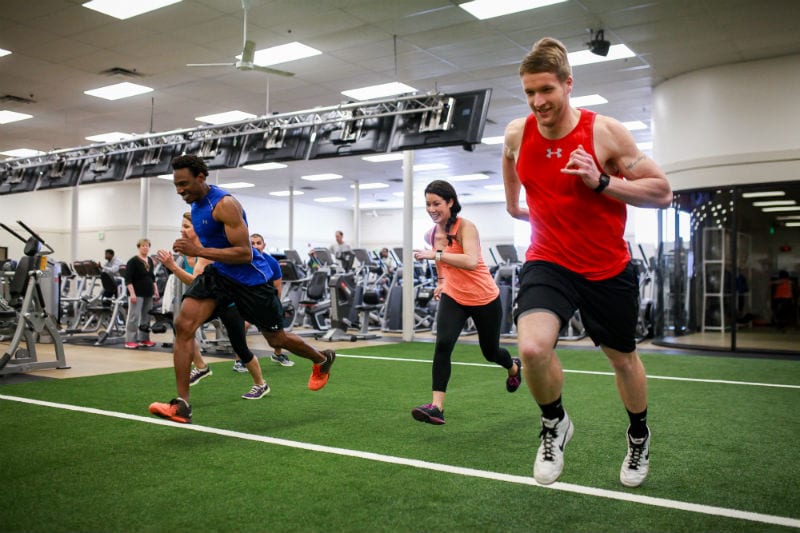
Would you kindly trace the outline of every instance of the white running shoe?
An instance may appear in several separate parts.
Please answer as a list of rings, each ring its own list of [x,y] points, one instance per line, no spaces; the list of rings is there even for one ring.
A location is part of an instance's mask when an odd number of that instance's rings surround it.
[[[620,481],[624,486],[634,488],[640,486],[645,480],[649,471],[649,450],[651,434],[649,428],[646,437],[634,440],[626,430],[626,434],[628,445],[628,450],[620,471]]]
[[[566,411],[562,420],[542,418],[542,429],[540,433],[541,442],[537,452],[533,470],[535,480],[542,485],[548,485],[556,481],[561,474],[564,466],[564,448],[573,436],[574,427]]]

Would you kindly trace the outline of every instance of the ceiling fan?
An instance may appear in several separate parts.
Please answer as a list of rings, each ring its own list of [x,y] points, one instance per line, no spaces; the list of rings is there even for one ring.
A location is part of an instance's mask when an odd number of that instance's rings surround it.
[[[242,71],[251,71],[253,70],[266,73],[289,77],[294,75],[294,73],[286,71],[258,65],[254,63],[255,46],[255,42],[247,39],[247,17],[250,4],[250,0],[242,0],[242,6],[244,14],[243,37],[243,47],[240,59],[234,62],[224,63],[215,63],[187,64],[188,67],[230,66]]]

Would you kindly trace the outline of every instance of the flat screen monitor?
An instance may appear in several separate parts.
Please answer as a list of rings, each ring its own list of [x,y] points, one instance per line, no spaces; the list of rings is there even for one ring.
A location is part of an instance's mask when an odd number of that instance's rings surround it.
[[[199,139],[191,141],[186,145],[182,151],[183,154],[194,155],[201,157],[206,163],[210,170],[218,169],[233,168],[238,166],[243,144],[243,137],[239,136],[231,136],[213,139]]]
[[[398,116],[395,135],[393,137],[391,151],[411,149],[461,145],[466,149],[471,150],[472,146],[481,142],[488,111],[491,93],[491,88],[474,91],[450,94],[451,99],[446,106],[447,113],[424,112]]]
[[[124,180],[127,174],[129,164],[131,157],[131,153],[118,153],[116,154],[103,154],[87,160],[84,164],[79,183],[83,185],[87,184],[120,181]]]
[[[25,168],[8,168],[4,171],[0,171],[0,194],[6,194],[22,192],[29,192],[34,190],[39,179],[42,167],[36,166]]]
[[[152,177],[167,174],[172,174],[171,162],[174,157],[181,154],[184,145],[181,144],[163,146],[146,148],[132,152],[131,164],[128,173],[128,178]]]
[[[37,190],[58,188],[71,187],[77,185],[79,179],[85,163],[85,159],[68,159],[64,158],[42,167],[43,171],[40,177]]]
[[[260,163],[299,160],[305,159],[309,146],[311,134],[311,127],[289,128],[277,128],[261,133],[253,133],[248,135],[239,162],[240,166],[256,164]]]
[[[382,153],[387,151],[395,118],[393,115],[386,117],[366,117],[319,125],[315,141],[309,159],[354,155],[368,153]]]

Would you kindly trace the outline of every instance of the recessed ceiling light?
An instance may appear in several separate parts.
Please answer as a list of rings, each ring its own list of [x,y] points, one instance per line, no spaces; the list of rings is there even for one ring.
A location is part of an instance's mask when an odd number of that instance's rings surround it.
[[[793,200],[768,200],[766,201],[756,201],[751,204],[755,207],[782,206],[790,205],[794,205],[797,203]]]
[[[260,171],[278,169],[287,168],[287,165],[285,164],[274,162],[265,162],[267,163],[254,164],[242,166],[243,169],[254,171]]]
[[[298,42],[292,42],[286,44],[263,49],[255,51],[254,56],[253,63],[262,66],[269,66],[296,60],[322,54],[321,51]],[[236,58],[241,60],[241,54]]]
[[[416,172],[421,172],[435,170],[440,170],[448,168],[448,165],[440,163],[430,163],[426,164],[415,164],[412,169]]]
[[[485,185],[483,188],[487,190],[491,190],[493,191],[500,190],[504,190],[505,187],[504,184],[493,184],[489,185]]]
[[[404,192],[402,191],[398,191],[400,192],[393,192],[392,195],[400,198],[404,197]]]
[[[404,157],[403,153],[399,152],[377,155],[363,156],[362,159],[369,162],[382,162],[395,161],[402,160]]]
[[[195,120],[212,124],[222,124],[248,120],[256,117],[256,115],[237,110],[203,116],[195,117]]]
[[[464,181],[473,181],[489,179],[488,175],[480,173],[476,173],[474,174],[470,174],[451,176],[443,179],[447,181],[459,182]]]
[[[11,54],[12,52],[8,50],[0,48],[0,57],[2,57]]]
[[[568,53],[568,61],[571,67],[628,58],[635,57],[636,54],[624,44],[612,45],[609,49],[607,56],[602,56],[595,54],[589,50],[584,50]]]
[[[118,19],[123,20],[179,2],[182,0],[92,0],[83,4],[84,7],[100,12]]]
[[[15,149],[7,151],[0,152],[0,154],[15,158],[31,157],[35,156],[44,155],[46,152],[41,151],[33,149],[22,148],[20,149]]]
[[[116,100],[141,94],[153,91],[152,88],[145,86],[128,82],[120,83],[85,91],[84,94],[109,100]]]
[[[760,191],[756,192],[746,192],[742,194],[742,198],[752,198],[773,197],[777,197],[784,196],[787,194],[783,191]]]
[[[359,189],[362,190],[379,189],[388,188],[389,186],[388,184],[380,182],[375,182],[371,183],[359,183]],[[351,189],[355,189],[355,183],[349,186]]]
[[[788,222],[784,224],[787,227],[800,227],[800,222]]]
[[[321,173],[323,174],[318,174],[302,176],[301,175],[301,179],[308,181],[325,181],[341,179],[342,177],[341,175],[330,173]]]
[[[134,137],[134,135],[120,132],[108,132],[110,133],[99,134],[85,137],[85,139],[96,142],[113,142],[126,140],[130,139]]]
[[[388,83],[343,91],[340,93],[356,100],[367,100],[371,99],[410,93],[415,93],[416,89],[405,84],[397,82]]]
[[[800,211],[800,206],[783,206],[779,207],[766,207],[762,208],[762,212],[781,212],[796,211]]]
[[[280,197],[287,197],[292,195],[297,196],[303,195],[305,193],[302,191],[291,191],[285,190],[287,191],[278,191],[270,192],[269,194],[273,196]]]
[[[458,5],[459,7],[481,20],[533,9],[563,2],[567,0],[475,0]]]
[[[33,117],[32,115],[21,113],[5,110],[0,110],[0,124],[4,124],[29,119]]]
[[[225,189],[235,189],[250,188],[255,186],[255,184],[247,182],[230,182],[232,183],[220,184],[218,186]]]
[[[337,197],[333,196],[335,197],[323,197],[314,199],[315,202],[326,203],[332,203],[343,202],[347,200],[346,198],[342,197]]]
[[[622,125],[630,131],[634,131],[647,129],[647,125],[644,122],[636,120],[636,121],[623,122]]]
[[[163,174],[157,176],[158,179],[167,180],[168,180],[172,181],[174,177],[172,174]]]
[[[491,145],[495,145],[504,143],[504,137],[505,136],[502,135],[498,136],[484,137],[481,139],[481,143],[484,144]]]
[[[583,107],[595,105],[599,105],[608,103],[607,99],[606,99],[598,94],[593,94],[577,97],[570,97],[570,104],[574,107]]]

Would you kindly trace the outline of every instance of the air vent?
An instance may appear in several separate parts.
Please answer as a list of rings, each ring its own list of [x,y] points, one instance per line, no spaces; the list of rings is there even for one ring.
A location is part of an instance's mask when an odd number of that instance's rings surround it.
[[[0,96],[0,102],[9,102],[29,104],[32,103],[37,103],[32,97],[34,96],[31,93],[30,98],[22,97],[9,94],[4,95]]]
[[[135,69],[131,70],[120,67],[114,67],[100,72],[100,74],[108,76],[140,77],[143,75],[139,73]]]
[[[309,191],[316,190],[316,187],[308,186],[303,186],[299,188],[302,190]]]

